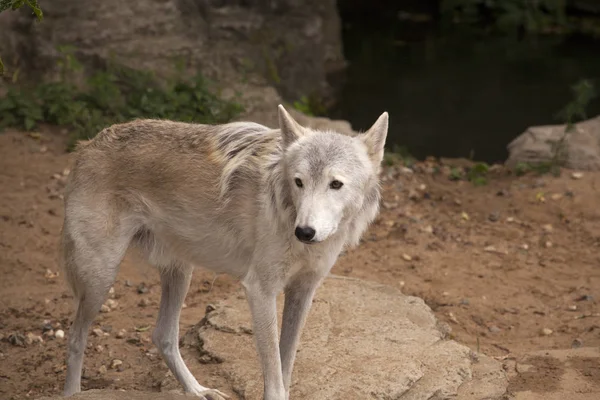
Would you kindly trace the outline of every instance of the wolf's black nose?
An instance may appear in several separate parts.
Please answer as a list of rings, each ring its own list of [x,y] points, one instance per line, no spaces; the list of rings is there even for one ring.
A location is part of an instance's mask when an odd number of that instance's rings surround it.
[[[316,233],[316,232],[313,228],[309,227],[302,227],[298,226],[295,230],[295,234],[298,239],[304,242],[306,242],[311,241],[314,237]]]

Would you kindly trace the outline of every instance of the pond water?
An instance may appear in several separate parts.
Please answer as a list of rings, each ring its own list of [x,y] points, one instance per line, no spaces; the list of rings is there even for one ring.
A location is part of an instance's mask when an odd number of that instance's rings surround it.
[[[330,113],[334,117],[349,120],[355,129],[366,130],[385,109],[390,115],[389,148],[394,144],[405,148],[414,156],[421,159],[429,155],[440,157],[471,157],[479,161],[502,162],[507,158],[506,145],[529,126],[561,123],[556,114],[574,97],[569,87],[582,78],[594,79],[600,93],[600,41],[583,38],[497,36],[493,37],[461,32],[439,34],[440,30],[428,24],[426,29],[398,29],[381,23],[373,24],[345,20],[344,39],[345,55],[350,64],[339,84],[338,103]],[[597,98],[587,107],[588,116],[600,115],[600,102]]]

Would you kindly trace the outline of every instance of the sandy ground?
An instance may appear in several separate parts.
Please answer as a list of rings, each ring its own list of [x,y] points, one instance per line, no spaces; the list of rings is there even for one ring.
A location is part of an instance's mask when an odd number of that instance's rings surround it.
[[[504,360],[514,359],[528,351],[600,346],[600,262],[600,209],[597,204],[600,173],[586,173],[576,180],[568,170],[559,177],[531,175],[517,178],[500,168],[490,173],[489,184],[480,187],[447,179],[448,168],[434,163],[419,163],[413,173],[397,167],[384,172],[384,201],[381,216],[365,236],[364,244],[342,256],[332,272],[393,285],[407,294],[423,297],[439,319],[449,324],[453,338],[473,349]],[[65,340],[54,337],[54,332],[68,329],[72,311],[72,297],[63,282],[58,262],[58,244],[63,212],[61,192],[71,157],[64,152],[66,136],[57,129],[44,128],[39,135],[11,131],[0,135],[0,399],[21,399],[59,393],[64,379]],[[112,296],[117,309],[99,315],[93,327],[108,333],[102,337],[91,334],[85,362],[83,389],[104,388],[158,390],[168,372],[149,340],[156,316],[160,292],[158,274],[130,255],[122,265]],[[200,320],[208,303],[234,294],[239,284],[231,278],[197,270],[180,322],[182,332]],[[543,383],[556,374],[556,365],[539,363],[540,374],[520,375],[511,388],[541,394],[549,387]],[[226,384],[214,365],[205,365],[201,371],[193,371],[207,387]],[[598,378],[598,367],[588,366],[590,379]],[[123,360],[122,366],[110,368],[114,359]],[[124,337],[117,337],[120,330],[125,330]]]

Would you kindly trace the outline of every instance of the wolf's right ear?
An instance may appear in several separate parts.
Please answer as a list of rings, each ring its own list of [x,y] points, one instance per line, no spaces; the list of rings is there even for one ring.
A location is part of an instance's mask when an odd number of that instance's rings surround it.
[[[283,144],[284,148],[286,148],[295,141],[301,137],[305,134],[305,129],[293,119],[291,115],[286,111],[284,107],[280,104],[278,107],[279,125],[282,134],[283,140]]]
[[[366,146],[371,159],[375,164],[379,164],[382,161],[384,153],[384,147],[388,133],[389,117],[387,112],[384,112],[369,130],[362,135],[358,136]]]

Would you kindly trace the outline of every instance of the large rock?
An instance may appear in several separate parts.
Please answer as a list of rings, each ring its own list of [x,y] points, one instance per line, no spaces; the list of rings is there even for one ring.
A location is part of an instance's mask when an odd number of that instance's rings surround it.
[[[108,0],[100,1],[54,0],[41,4],[45,17],[42,22],[35,22],[28,8],[15,12],[5,12],[0,15],[0,32],[1,54],[10,72],[16,63],[24,70],[49,71],[49,63],[58,56],[57,45],[73,45],[79,56],[89,64],[114,57],[119,61],[132,67],[149,69],[160,73],[172,70],[176,59],[182,59],[189,70],[199,70],[218,82],[230,84],[241,80],[261,87],[267,84],[276,85],[285,98],[293,100],[312,93],[324,95],[329,91],[325,76],[344,65],[342,52],[340,22],[335,0],[245,0],[162,0],[132,1]]]
[[[476,354],[466,347],[446,338],[447,327],[439,325],[429,307],[419,298],[407,296],[390,287],[355,280],[328,279],[318,292],[305,328],[295,367],[291,397],[297,399],[323,399],[332,400],[368,398],[376,399],[413,400],[458,398],[462,400],[501,399],[505,392],[507,382],[500,364],[486,356]],[[197,346],[201,363],[216,363],[235,391],[242,399],[260,399],[262,394],[262,379],[252,334],[249,310],[241,291],[239,296],[210,307],[204,319],[187,333],[183,341],[188,346]],[[281,300],[278,311],[282,310]]]
[[[558,152],[560,159],[564,161],[566,167],[574,169],[587,170],[600,170],[600,116],[577,124],[572,131],[565,134],[566,125],[554,125],[531,127],[508,145],[509,157],[505,164],[509,167],[514,167],[520,163],[538,163],[552,161]]]

